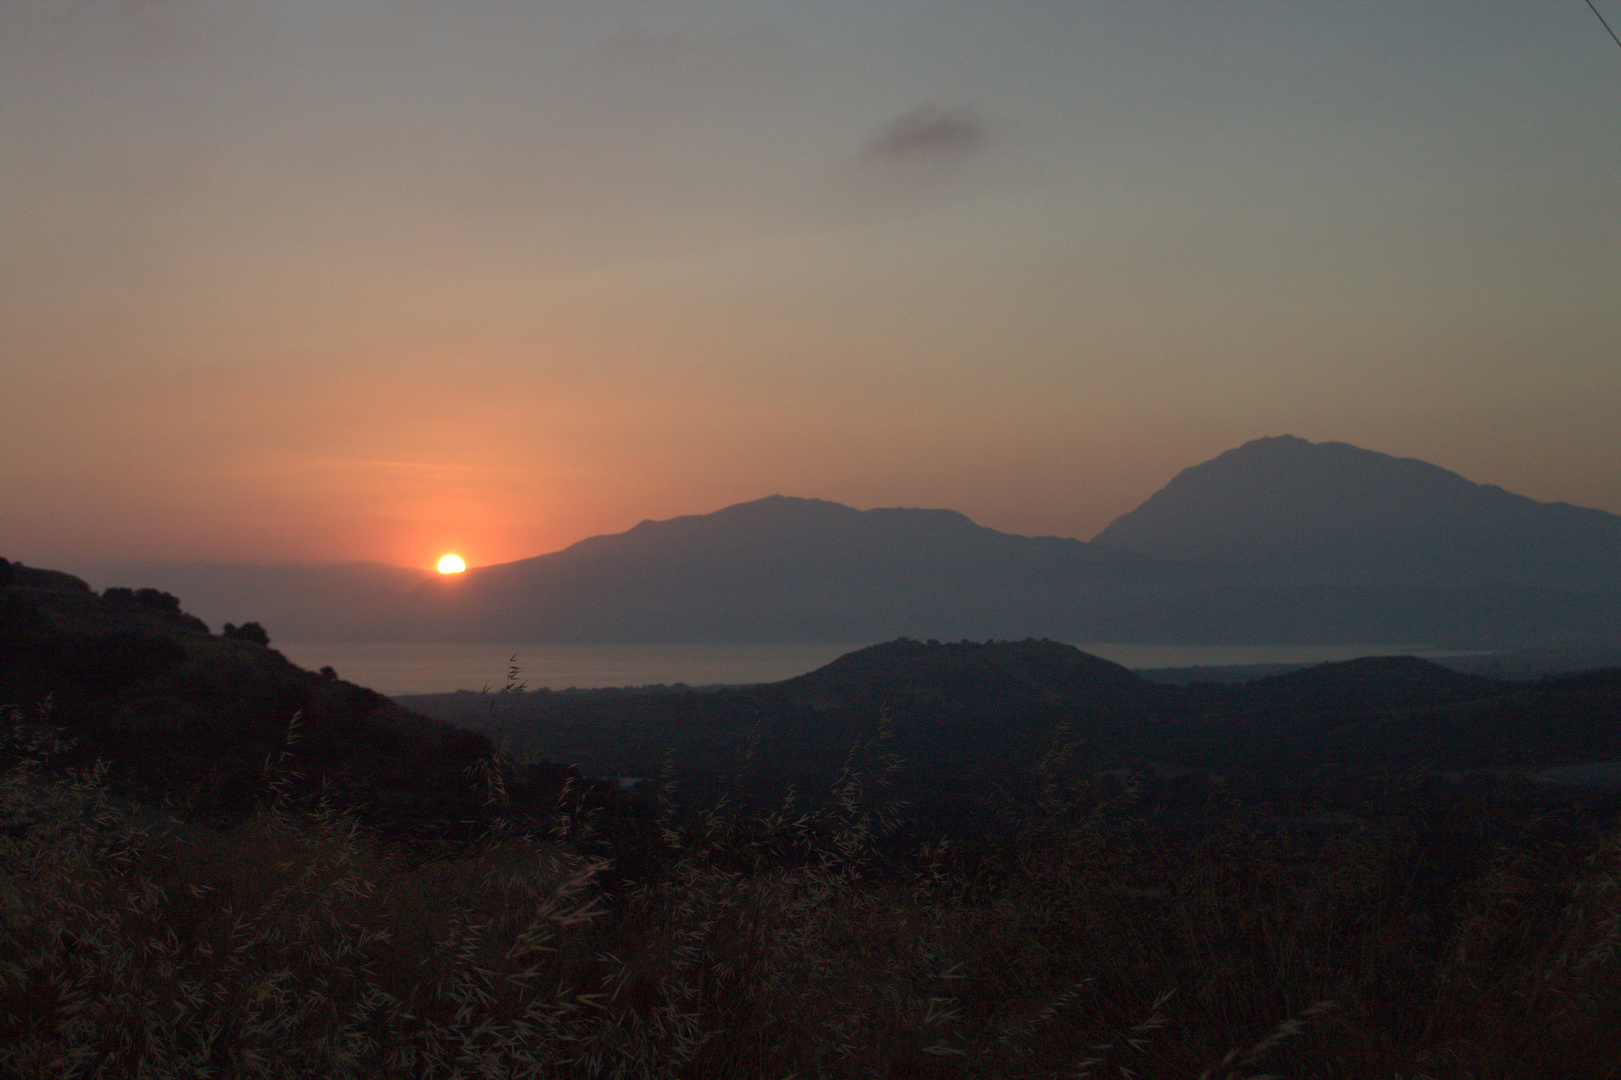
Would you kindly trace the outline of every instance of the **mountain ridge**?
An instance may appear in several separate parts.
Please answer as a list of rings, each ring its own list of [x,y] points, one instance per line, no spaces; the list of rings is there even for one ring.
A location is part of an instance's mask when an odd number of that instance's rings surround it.
[[[937,545],[937,558],[973,555],[985,559],[1015,547],[1048,559],[1079,558],[1075,570],[1150,572],[1161,569],[1158,560],[1124,552],[1093,549],[1087,542],[1071,538],[1004,533],[978,524],[956,510],[882,507],[863,511],[825,500],[774,495],[703,514],[643,521],[626,532],[586,538],[557,552],[471,570],[460,581],[477,581],[607,553],[622,558],[628,554],[646,557],[649,545],[663,545],[650,552],[674,564],[682,560],[711,563],[718,554],[744,560],[725,568],[734,581],[740,567],[759,573],[765,543],[772,545],[764,560],[779,561],[785,554],[805,559],[808,567],[843,565],[853,568],[882,559],[887,546],[903,540],[926,539]],[[889,569],[887,580],[896,580],[895,572],[921,569],[910,560]],[[443,579],[417,587],[419,592],[461,583]],[[706,544],[702,551],[679,550],[695,541]]]
[[[860,510],[825,500],[773,495],[707,513],[644,521],[621,533],[586,538],[562,550],[447,577],[381,569],[261,571],[257,595],[271,610],[241,610],[224,618],[257,619],[291,640],[573,642],[787,642],[986,638],[1210,644],[1339,644],[1495,648],[1615,641],[1621,632],[1621,517],[1598,510],[1536,500],[1470,481],[1439,466],[1337,443],[1279,436],[1254,440],[1187,469],[1088,541],[1001,533],[952,510],[896,507]]]
[[[1621,518],[1598,510],[1537,502],[1419,460],[1386,455],[1345,444],[1281,436],[1255,440],[1188,469],[1089,541],[999,533],[954,511],[889,508],[861,511],[832,502],[776,495],[705,514],[642,523],[622,534],[590,538],[554,554],[470,571],[463,579],[425,582],[397,626],[515,640],[775,640],[1051,637],[1067,641],[1427,643],[1472,647],[1603,638],[1621,624]]]
[[[944,637],[1049,635],[1063,623],[1050,610],[1053,594],[1073,596],[1126,583],[1144,584],[1186,576],[1188,569],[1128,552],[1110,551],[1070,538],[1017,536],[980,526],[956,511],[891,508],[861,511],[840,504],[778,495],[698,515],[641,524],[624,533],[590,538],[553,553],[420,584],[394,619],[395,626],[417,633],[479,634],[485,639],[543,640],[532,635],[577,634],[576,640],[883,640],[907,634]]]
[[[1267,572],[1273,577],[1329,579],[1381,578],[1448,586],[1486,581],[1586,591],[1621,592],[1621,516],[1561,502],[1543,503],[1490,484],[1477,484],[1438,466],[1412,458],[1399,458],[1337,442],[1314,443],[1288,435],[1254,440],[1180,472],[1165,486],[1095,535],[1093,543],[1150,556]]]

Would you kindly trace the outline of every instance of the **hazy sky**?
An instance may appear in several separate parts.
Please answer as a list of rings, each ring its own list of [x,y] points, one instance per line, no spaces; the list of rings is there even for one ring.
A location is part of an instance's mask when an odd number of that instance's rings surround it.
[[[451,549],[480,564],[541,554],[593,534],[781,492],[869,506],[948,506],[1005,531],[1088,537],[1188,466],[1255,437],[1288,433],[1420,458],[1520,493],[1621,511],[1621,52],[1582,0],[1535,3],[683,3],[3,3],[0,19],[0,554],[41,566],[114,559],[429,562]],[[1621,3],[1597,6],[1621,30]]]

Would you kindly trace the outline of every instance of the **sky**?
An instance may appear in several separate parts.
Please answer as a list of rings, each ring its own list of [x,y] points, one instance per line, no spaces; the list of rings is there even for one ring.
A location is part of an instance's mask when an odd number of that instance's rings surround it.
[[[450,550],[477,566],[543,554],[591,535],[779,493],[870,506],[947,507],[1004,531],[1089,538],[1187,467],[1254,438],[1287,433],[1419,458],[1531,497],[1621,511],[1621,50],[1584,2],[1218,3],[169,3],[0,4],[0,555],[59,569],[111,561],[383,562],[424,568]],[[1619,30],[1621,3],[1594,0]]]

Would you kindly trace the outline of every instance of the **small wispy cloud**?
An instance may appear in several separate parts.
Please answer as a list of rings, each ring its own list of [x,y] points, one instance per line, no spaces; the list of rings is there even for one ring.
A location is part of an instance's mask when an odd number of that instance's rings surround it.
[[[861,156],[869,161],[906,162],[953,161],[967,157],[980,149],[988,136],[988,123],[967,107],[947,109],[933,102],[925,102],[892,119],[877,130],[864,146]]]

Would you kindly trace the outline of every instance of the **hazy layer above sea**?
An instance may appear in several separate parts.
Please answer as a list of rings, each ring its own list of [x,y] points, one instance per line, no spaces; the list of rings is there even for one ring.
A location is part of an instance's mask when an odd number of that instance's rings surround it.
[[[312,671],[330,665],[344,679],[392,696],[503,687],[514,663],[520,680],[531,689],[591,688],[683,683],[693,686],[773,682],[804,674],[871,643],[649,643],[643,644],[276,642],[274,646],[295,663]],[[1074,642],[1079,649],[1135,669],[1264,664],[1308,664],[1374,655],[1452,655],[1422,648],[1385,645],[1170,645]]]

